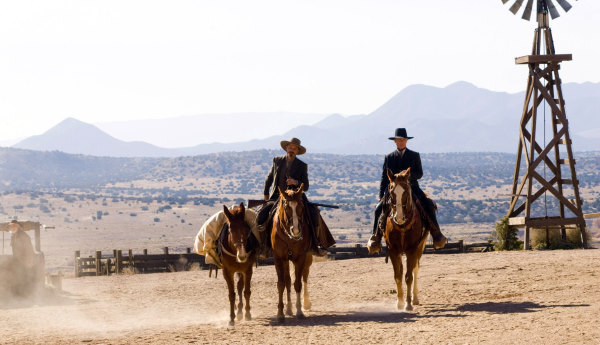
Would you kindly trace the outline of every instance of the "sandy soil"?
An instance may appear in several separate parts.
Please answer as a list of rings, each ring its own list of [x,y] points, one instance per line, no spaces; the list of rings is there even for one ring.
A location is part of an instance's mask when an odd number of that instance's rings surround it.
[[[252,321],[238,321],[234,327],[228,326],[228,302],[225,283],[221,275],[217,279],[208,277],[208,271],[73,278],[63,280],[63,292],[56,292],[46,289],[36,299],[0,304],[0,343],[5,344],[334,344],[464,343],[595,344],[600,343],[600,330],[597,326],[600,315],[600,252],[596,250],[573,250],[567,251],[494,252],[490,253],[443,255],[426,255],[421,259],[420,290],[421,304],[411,312],[398,311],[391,264],[385,264],[382,258],[315,262],[308,285],[313,306],[303,321],[289,316],[282,326],[275,321],[277,296],[274,266],[262,266],[256,269],[252,284]]]

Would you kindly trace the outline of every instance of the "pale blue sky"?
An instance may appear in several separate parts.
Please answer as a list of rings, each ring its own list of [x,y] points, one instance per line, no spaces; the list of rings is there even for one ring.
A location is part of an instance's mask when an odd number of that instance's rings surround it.
[[[419,1],[383,0],[265,0],[91,1],[2,1],[0,7],[0,143],[42,133],[68,116],[91,123],[218,113],[287,111],[305,113],[339,113],[347,115],[371,112],[408,85],[419,83],[443,87],[461,79],[491,90],[515,92],[525,89],[527,67],[514,65],[514,58],[529,53],[536,23],[524,21],[510,13],[500,0],[441,0]],[[570,12],[551,22],[557,53],[573,53],[574,61],[563,63],[561,75],[564,82],[600,81],[600,45],[597,38],[600,7],[598,0],[569,0],[574,7]]]

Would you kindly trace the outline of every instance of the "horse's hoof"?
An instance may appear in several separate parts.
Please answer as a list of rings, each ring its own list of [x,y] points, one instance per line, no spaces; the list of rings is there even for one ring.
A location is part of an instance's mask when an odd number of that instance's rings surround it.
[[[410,304],[406,304],[404,308],[404,311],[411,311],[413,310],[413,306]]]
[[[243,317],[243,314],[242,313],[238,313],[237,316],[237,321],[241,321]]]
[[[286,315],[288,316],[292,316],[294,315],[292,309],[290,308],[289,307],[286,311]]]
[[[296,314],[296,318],[299,319],[304,319],[307,317],[300,311]]]
[[[252,317],[250,313],[249,312],[245,314],[245,320],[247,321],[251,321],[252,319]]]
[[[310,310],[312,306],[311,302],[305,302],[304,305],[304,309],[306,310]]]
[[[228,324],[230,326],[234,326],[235,324],[234,320],[230,320]]]
[[[420,303],[418,299],[414,298],[413,299],[413,305],[420,305]]]
[[[281,315],[282,316],[278,316],[277,319],[277,320],[279,324],[283,324],[285,321],[285,316]]]

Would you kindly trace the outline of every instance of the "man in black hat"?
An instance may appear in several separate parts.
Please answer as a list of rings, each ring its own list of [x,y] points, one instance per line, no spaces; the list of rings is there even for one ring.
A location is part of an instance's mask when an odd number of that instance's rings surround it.
[[[380,252],[381,246],[381,240],[385,226],[385,221],[389,212],[390,207],[384,207],[389,192],[388,191],[389,180],[386,173],[388,168],[395,174],[396,174],[410,167],[410,183],[413,194],[419,200],[429,219],[427,223],[433,239],[435,249],[443,248],[447,241],[445,236],[441,232],[436,216],[436,208],[432,200],[427,197],[424,192],[420,189],[418,181],[423,175],[420,157],[419,153],[406,148],[407,140],[414,138],[407,136],[406,128],[396,128],[394,137],[388,137],[395,142],[397,149],[385,157],[380,185],[379,198],[379,202],[375,210],[375,216],[373,228],[373,234],[367,245],[371,253]]]
[[[273,163],[265,182],[264,193],[264,200],[267,201],[258,212],[257,219],[257,224],[262,228],[269,228],[268,224],[272,217],[271,211],[279,198],[279,189],[284,190],[291,188],[297,189],[302,183],[304,192],[308,190],[309,184],[307,169],[308,165],[295,156],[305,154],[306,148],[301,145],[301,141],[297,138],[291,138],[289,141],[285,140],[281,141],[280,146],[286,151],[286,155],[274,157]],[[314,242],[313,240],[313,250],[316,255],[323,256],[327,253],[326,249],[332,246],[335,242],[329,230],[321,216],[317,207],[309,203],[304,193],[303,195],[304,204],[307,209],[311,219]]]

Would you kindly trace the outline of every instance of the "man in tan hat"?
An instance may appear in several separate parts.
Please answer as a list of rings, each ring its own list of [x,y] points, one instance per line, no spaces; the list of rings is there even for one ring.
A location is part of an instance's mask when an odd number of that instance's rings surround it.
[[[295,156],[305,154],[306,148],[301,145],[301,141],[297,138],[292,138],[289,140],[283,140],[280,144],[282,149],[286,151],[285,155],[274,157],[272,166],[265,181],[264,194],[264,200],[267,201],[260,209],[257,216],[257,223],[263,228],[269,228],[269,224],[272,217],[271,211],[279,198],[279,189],[284,190],[291,188],[298,188],[302,183],[304,192],[309,189],[308,169],[308,165]],[[313,234],[318,243],[314,246],[313,250],[316,255],[322,256],[326,254],[326,249],[336,243],[324,221],[320,216],[319,211],[316,206],[309,204],[305,194],[303,194],[305,205],[311,218],[312,224],[314,224]],[[268,234],[262,237],[269,238]]]
[[[433,244],[436,249],[443,248],[447,242],[446,238],[441,232],[436,216],[436,207],[432,200],[427,197],[420,187],[418,181],[423,175],[422,167],[419,153],[406,148],[408,140],[414,138],[407,135],[406,128],[397,128],[393,137],[389,137],[388,140],[393,140],[396,145],[396,150],[386,156],[384,162],[382,176],[380,183],[379,202],[376,207],[373,228],[373,234],[367,245],[371,253],[378,252],[381,250],[381,242],[382,236],[385,226],[385,221],[389,213],[389,207],[385,207],[389,194],[388,189],[389,181],[386,171],[388,168],[395,174],[411,167],[410,184],[413,195],[417,197],[428,216],[428,226],[433,239]]]

